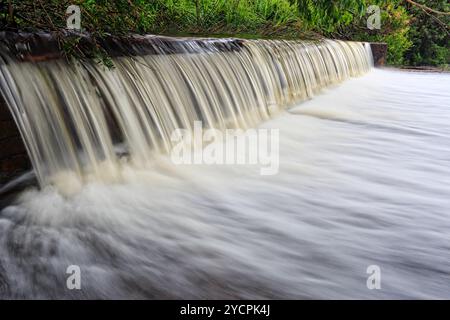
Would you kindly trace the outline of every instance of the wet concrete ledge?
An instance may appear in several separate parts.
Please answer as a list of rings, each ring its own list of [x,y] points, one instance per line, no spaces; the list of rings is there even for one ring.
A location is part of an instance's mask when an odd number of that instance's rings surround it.
[[[133,35],[120,37],[109,35],[95,41],[86,34],[65,31],[57,33],[27,33],[9,32],[0,32],[0,56],[3,55],[4,61],[11,58],[21,61],[30,61],[35,62],[63,58],[64,54],[61,49],[62,45],[61,40],[64,39],[66,43],[77,42],[77,47],[82,52],[93,52],[99,47],[103,48],[111,57],[122,56],[153,55],[166,54],[212,52],[227,52],[238,51],[242,49],[244,40],[227,38],[222,39],[210,38],[181,38],[151,35]]]
[[[0,34],[0,58],[0,62],[5,62],[12,58],[18,61],[27,61],[36,62],[63,58],[64,54],[61,49],[61,39],[77,41],[77,47],[83,52],[92,52],[98,46],[102,47],[111,57],[122,56],[154,55],[161,54],[194,53],[207,52],[227,52],[240,51],[245,43],[245,39],[227,38],[205,38],[171,37],[155,35],[106,36],[95,41],[87,34],[66,31],[49,33],[48,32],[26,33],[7,31],[2,31]],[[370,43],[375,66],[382,66],[386,64],[387,51],[387,43]]]

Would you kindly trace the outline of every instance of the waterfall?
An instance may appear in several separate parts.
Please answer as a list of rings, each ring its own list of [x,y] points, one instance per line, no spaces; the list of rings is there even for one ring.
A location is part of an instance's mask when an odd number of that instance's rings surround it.
[[[200,47],[193,48],[193,41],[185,40],[183,53],[113,57],[114,68],[109,70],[103,66],[92,62],[80,61],[68,62],[62,59],[35,63],[9,61],[0,65],[0,90],[19,128],[40,184],[43,186],[69,180],[79,183],[92,179],[109,180],[120,180],[120,168],[124,154],[118,154],[117,144],[125,145],[127,152],[127,160],[134,166],[142,167],[150,163],[154,154],[170,151],[172,146],[170,138],[172,132],[178,128],[191,129],[195,120],[201,120],[205,127],[224,128],[245,128],[255,126],[290,105],[310,98],[323,88],[368,71],[372,65],[370,47],[363,43],[326,40],[317,42],[252,40],[244,40],[239,50],[220,50],[208,47],[207,41]]]

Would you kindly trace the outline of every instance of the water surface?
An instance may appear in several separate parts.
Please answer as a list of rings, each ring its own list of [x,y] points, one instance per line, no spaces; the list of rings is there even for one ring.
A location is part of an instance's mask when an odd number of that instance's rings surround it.
[[[450,298],[450,108],[449,74],[414,73],[382,70],[374,70],[365,76],[350,80],[284,112],[260,127],[280,129],[280,172],[273,176],[260,176],[258,167],[242,166],[173,165],[169,156],[159,155],[146,170],[123,165],[124,181],[119,183],[91,182],[69,197],[51,186],[26,191],[17,203],[3,210],[0,215],[0,298],[332,298]],[[65,269],[70,265],[80,265],[82,290],[67,290]],[[381,269],[381,290],[368,290],[366,286],[368,265],[378,265]]]

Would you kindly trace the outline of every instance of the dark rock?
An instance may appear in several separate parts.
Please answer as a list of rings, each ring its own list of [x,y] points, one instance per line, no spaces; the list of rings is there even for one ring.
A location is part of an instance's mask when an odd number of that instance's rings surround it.
[[[387,54],[387,50],[388,48],[386,43],[370,43],[371,48],[373,56],[374,66],[384,66],[386,63]]]
[[[17,127],[8,109],[3,100],[0,97],[0,186],[15,177],[31,169],[31,166],[27,152]]]

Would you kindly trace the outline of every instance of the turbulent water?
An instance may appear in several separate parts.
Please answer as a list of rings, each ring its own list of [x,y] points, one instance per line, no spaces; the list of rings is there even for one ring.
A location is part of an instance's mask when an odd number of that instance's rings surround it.
[[[62,61],[23,63],[4,61],[0,66],[0,89],[21,131],[41,187],[29,189],[0,213],[0,298],[450,298],[450,165],[450,110],[449,75],[373,70],[369,46],[355,42],[324,41],[320,42],[248,41],[232,52],[207,47],[195,48],[194,42],[184,41],[185,53],[114,58],[115,70],[84,62],[70,65]],[[194,120],[202,120],[205,128],[242,128],[279,129],[279,174],[264,177],[256,165],[177,165],[169,155],[174,145],[170,134],[177,128],[193,129]],[[381,290],[367,289],[367,267],[375,265],[381,269]],[[67,288],[68,266],[80,267],[81,290]]]
[[[139,169],[124,163],[122,170],[123,181],[115,183],[89,182],[77,193],[68,197],[52,186],[26,191],[17,203],[3,210],[0,219],[0,297],[14,298],[370,298],[450,298],[450,93],[448,89],[450,75],[373,70],[368,75],[350,80],[280,114],[261,127],[280,129],[280,169],[277,175],[262,177],[256,167],[248,166],[174,165],[167,154],[155,157],[147,169]],[[79,265],[81,270],[81,290],[68,290],[66,286],[68,265]],[[381,272],[381,290],[369,290],[366,285],[368,265],[379,265]]]

